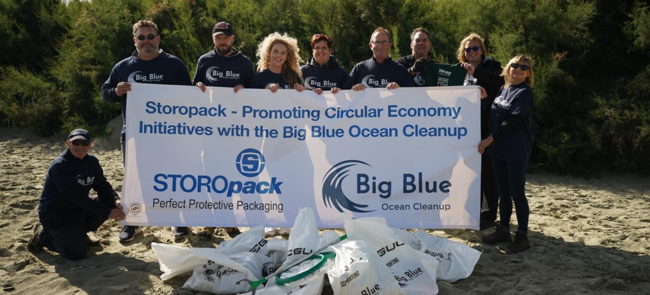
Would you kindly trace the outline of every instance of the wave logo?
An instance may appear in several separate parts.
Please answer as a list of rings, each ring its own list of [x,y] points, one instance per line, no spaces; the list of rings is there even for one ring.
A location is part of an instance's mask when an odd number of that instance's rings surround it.
[[[141,71],[134,71],[136,72],[132,72],[128,77],[127,80],[129,83],[133,83],[140,82],[147,79],[142,79],[143,75]]]
[[[305,85],[308,90],[313,90],[319,86],[317,81],[315,77],[306,77],[305,80]]]
[[[206,78],[211,82],[217,82],[222,75],[221,72],[217,71],[219,70],[219,67],[213,66],[211,67],[209,67],[206,71]]]
[[[417,86],[425,86],[425,80],[423,76],[422,76],[420,72],[417,72],[414,78],[414,81]]]
[[[362,79],[361,83],[365,86],[371,88],[381,87],[385,87],[389,84],[388,83],[387,79],[378,79],[373,75],[367,75]]]
[[[263,154],[258,150],[253,148],[249,148],[244,150],[239,153],[236,159],[236,168],[243,176],[248,177],[253,177],[257,176],[264,170],[265,166],[265,159]]]
[[[323,186],[322,193],[325,206],[335,208],[340,212],[344,213],[343,208],[344,208],[352,212],[365,213],[372,212],[375,210],[367,210],[368,205],[364,204],[359,204],[352,201],[346,196],[343,190],[343,182],[349,175],[350,169],[358,165],[364,165],[370,167],[370,165],[362,161],[356,160],[346,160],[334,165],[326,174],[323,180]]]

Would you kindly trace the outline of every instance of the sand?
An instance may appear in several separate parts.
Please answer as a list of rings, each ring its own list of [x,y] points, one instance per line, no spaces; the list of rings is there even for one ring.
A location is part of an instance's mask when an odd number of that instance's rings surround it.
[[[455,283],[439,282],[440,294],[650,294],[650,178],[631,175],[608,175],[598,179],[586,179],[543,173],[529,174],[526,188],[531,211],[529,235],[533,248],[523,253],[513,255],[505,254],[499,247],[480,244],[480,238],[492,231],[454,230],[429,232],[463,243],[484,252],[471,276]],[[230,238],[220,229],[210,241],[198,236],[199,228],[192,228],[194,234],[184,241],[174,243],[169,228],[149,227],[131,243],[121,244],[118,240],[120,225],[114,221],[107,222],[96,233],[101,245],[90,248],[87,258],[79,261],[69,261],[52,252],[44,251],[35,255],[27,251],[27,243],[38,220],[37,212],[38,200],[49,165],[54,158],[64,150],[65,135],[43,138],[23,129],[0,128],[0,209],[2,213],[0,219],[0,280],[4,294],[195,294],[190,291],[180,289],[190,275],[182,275],[164,282],[160,278],[161,272],[150,245],[153,241],[187,247],[218,247],[219,243]],[[115,134],[110,137],[97,140],[91,153],[98,157],[110,182],[120,192],[123,175],[119,145]],[[513,214],[513,231],[516,222]]]

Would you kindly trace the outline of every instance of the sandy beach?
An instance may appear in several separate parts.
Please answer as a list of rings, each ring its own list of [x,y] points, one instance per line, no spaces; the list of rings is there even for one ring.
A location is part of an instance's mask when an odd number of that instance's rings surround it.
[[[471,277],[454,283],[438,282],[441,294],[650,294],[650,177],[618,174],[603,175],[600,179],[587,179],[543,173],[529,174],[526,188],[531,212],[529,237],[533,247],[524,253],[509,255],[494,246],[483,245],[479,239],[492,231],[455,230],[429,231],[433,235],[444,237],[469,245],[483,253]],[[90,248],[87,258],[80,261],[69,261],[52,252],[44,251],[35,255],[27,251],[27,243],[38,220],[37,208],[46,173],[52,160],[64,150],[65,134],[43,138],[24,129],[0,128],[0,211],[0,228],[3,234],[0,238],[0,280],[4,294],[193,294],[195,292],[180,289],[191,274],[179,276],[164,282],[160,279],[161,272],[156,258],[151,249],[152,242],[173,244],[186,247],[216,247],[229,237],[220,229],[211,240],[197,236],[199,228],[193,228],[193,235],[179,243],[174,243],[170,228],[149,227],[132,242],[123,245],[117,240],[121,226],[115,221],[107,221],[96,234],[101,245]],[[99,158],[107,178],[119,193],[123,178],[122,163],[117,135],[98,139],[91,153]],[[513,213],[513,232],[516,223]]]

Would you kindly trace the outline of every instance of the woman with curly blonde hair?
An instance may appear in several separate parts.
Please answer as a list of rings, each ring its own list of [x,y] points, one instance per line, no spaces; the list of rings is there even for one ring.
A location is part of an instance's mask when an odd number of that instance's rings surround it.
[[[255,74],[252,81],[252,88],[267,89],[274,93],[279,89],[294,89],[301,93],[305,89],[299,65],[301,59],[299,55],[299,50],[296,39],[288,36],[286,33],[281,36],[278,32],[274,32],[266,37],[259,46],[256,54],[259,59],[258,64],[258,73]]]

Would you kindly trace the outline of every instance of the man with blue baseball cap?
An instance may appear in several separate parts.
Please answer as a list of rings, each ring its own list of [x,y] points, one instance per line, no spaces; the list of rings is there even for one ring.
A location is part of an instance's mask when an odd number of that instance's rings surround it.
[[[88,153],[92,146],[91,138],[89,132],[83,129],[75,129],[69,135],[66,141],[67,149],[51,163],[40,198],[38,210],[40,223],[35,226],[34,234],[28,244],[28,249],[33,252],[40,252],[44,246],[70,260],[83,259],[86,255],[86,246],[98,243],[92,241],[86,233],[96,231],[107,219],[122,220],[126,217],[119,197],[105,177],[98,159]],[[88,192],[92,189],[97,193],[97,197],[90,197]]]

